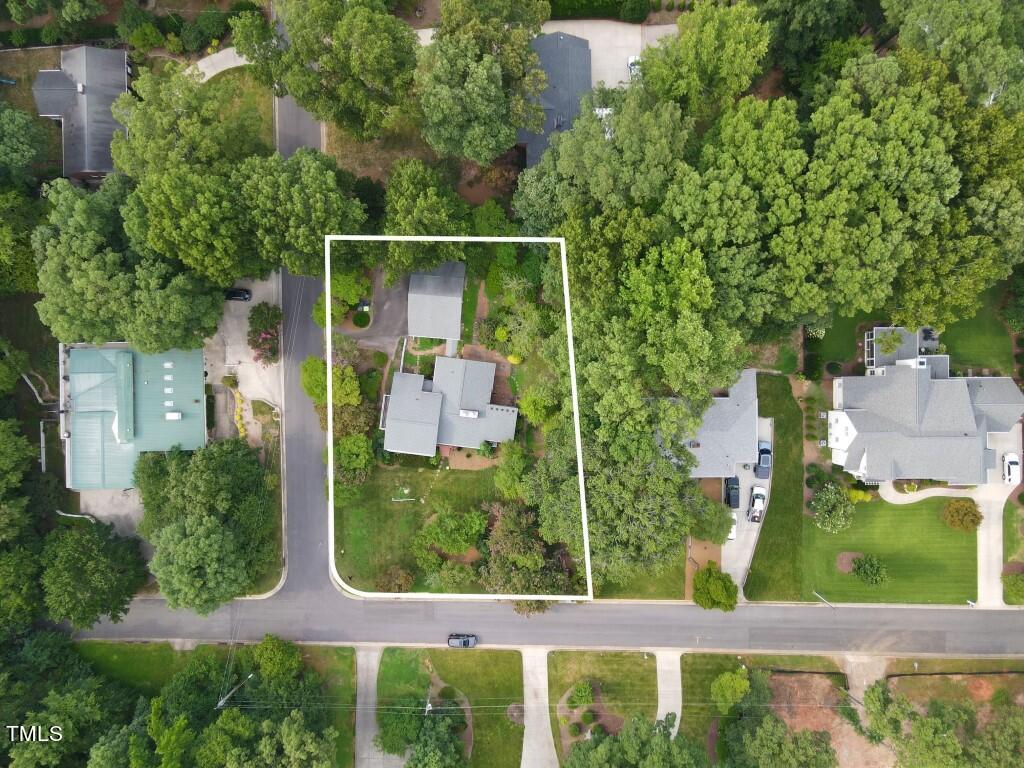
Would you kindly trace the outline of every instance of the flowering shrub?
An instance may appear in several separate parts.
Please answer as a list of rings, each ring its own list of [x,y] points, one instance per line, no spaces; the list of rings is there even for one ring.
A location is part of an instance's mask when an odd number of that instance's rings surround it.
[[[282,310],[276,305],[263,302],[253,307],[249,317],[248,342],[254,353],[254,360],[263,365],[276,364],[280,358],[280,329],[283,318]]]

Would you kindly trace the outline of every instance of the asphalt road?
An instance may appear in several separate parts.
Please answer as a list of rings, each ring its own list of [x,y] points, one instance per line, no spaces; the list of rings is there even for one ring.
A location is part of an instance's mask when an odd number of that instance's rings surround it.
[[[270,632],[288,640],[344,644],[353,643],[442,644],[450,631],[475,631],[485,645],[569,647],[664,648],[763,651],[853,652],[889,654],[1024,654],[1024,611],[956,608],[827,607],[823,605],[742,605],[730,615],[689,605],[611,602],[555,606],[546,613],[531,617],[518,616],[506,602],[359,600],[343,595],[330,581],[328,561],[328,523],[325,493],[326,474],[322,459],[325,441],[318,418],[299,381],[300,361],[323,352],[323,331],[311,321],[311,308],[323,288],[323,280],[295,277],[283,274],[283,461],[285,472],[287,574],[284,585],[271,598],[236,600],[204,618],[190,611],[171,611],[162,599],[137,599],[120,624],[102,622],[81,637],[140,640],[255,641]],[[278,99],[278,148],[286,157],[302,146],[320,147],[320,126],[290,99]]]

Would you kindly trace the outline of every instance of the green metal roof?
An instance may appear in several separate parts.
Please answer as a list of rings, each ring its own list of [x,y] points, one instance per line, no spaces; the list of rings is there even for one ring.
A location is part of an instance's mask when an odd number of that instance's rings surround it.
[[[155,355],[142,355],[123,346],[96,348],[73,348],[68,351],[67,377],[69,446],[68,451],[68,486],[76,490],[129,488],[133,486],[133,470],[138,454],[147,451],[164,451],[176,446],[191,451],[205,444],[206,432],[202,351],[173,350]]]

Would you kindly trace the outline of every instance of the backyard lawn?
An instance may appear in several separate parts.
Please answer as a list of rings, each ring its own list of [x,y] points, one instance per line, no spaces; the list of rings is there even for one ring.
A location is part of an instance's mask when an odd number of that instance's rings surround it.
[[[954,368],[984,368],[1006,375],[1012,375],[1014,371],[1013,341],[998,313],[999,308],[1006,291],[1006,283],[999,283],[983,293],[981,297],[982,305],[974,317],[959,321],[951,325],[941,334],[940,339],[949,353]]]
[[[498,497],[493,481],[494,469],[472,471],[444,470],[426,466],[377,467],[365,484],[352,490],[351,495],[344,498],[339,497],[335,506],[337,567],[340,575],[349,584],[359,589],[374,590],[377,578],[393,565],[398,565],[410,572],[417,572],[412,552],[412,542],[435,503],[447,502],[458,508],[473,506]],[[425,584],[418,582],[413,589],[425,590]]]
[[[597,693],[599,689],[601,703],[605,711],[623,718],[636,714],[652,719],[656,718],[658,698],[656,660],[655,655],[636,652],[593,652],[555,651],[548,654],[549,702],[551,710],[551,723],[556,745],[560,742],[556,705],[572,686],[581,681],[590,681]]]
[[[273,95],[271,91],[255,82],[248,66],[229,70],[215,76],[207,82],[228,83],[229,91],[235,93],[232,102],[226,111],[238,113],[243,111],[256,114],[259,119],[259,136],[268,149],[275,147],[273,105]]]
[[[834,602],[889,602],[962,604],[977,597],[976,534],[950,529],[941,518],[947,499],[935,498],[908,505],[895,505],[879,500],[857,505],[853,525],[842,533],[830,534],[820,530],[808,518],[804,525],[803,548],[803,600],[814,600],[813,590]],[[836,566],[837,556],[845,551],[877,555],[888,568],[889,582],[881,586],[865,585],[851,574],[841,573]]]
[[[38,48],[36,49],[9,49],[0,51],[0,77],[10,78],[16,81],[16,86],[0,86],[0,99],[34,116],[38,114],[33,94],[31,88],[37,72],[43,69],[57,69],[60,65],[60,48]],[[36,117],[35,122],[43,129],[45,139],[38,173],[45,177],[59,176],[62,168],[62,145],[60,123],[49,119]]]
[[[684,706],[679,732],[700,743],[705,743],[714,720],[722,717],[711,697],[711,683],[722,673],[738,669],[741,664],[751,668],[793,672],[817,672],[835,674],[840,670],[831,658],[819,656],[739,656],[731,654],[699,654],[684,653],[681,658],[681,683]]]
[[[522,661],[518,651],[462,651],[447,649],[424,650],[389,648],[383,652],[378,675],[378,704],[380,708],[406,697],[425,700],[433,671],[445,684],[458,690],[468,699],[472,712],[473,744],[470,765],[474,768],[517,768],[521,762],[523,727],[512,722],[506,715],[509,705],[523,703]]]
[[[324,695],[331,708],[331,725],[339,732],[336,744],[336,768],[350,768],[354,765],[355,753],[356,674],[355,655],[353,648],[322,646],[301,646],[304,661],[311,668],[318,672],[324,681],[325,690]]]
[[[845,362],[852,361],[857,354],[857,344],[860,339],[857,329],[859,325],[870,320],[871,316],[867,313],[860,312],[851,317],[835,316],[831,326],[817,345],[817,350],[823,364],[830,361]]]
[[[774,464],[770,502],[748,576],[743,589],[744,595],[751,600],[800,600],[803,569],[801,557],[805,517],[803,510],[802,413],[792,395],[788,378],[762,374],[757,377],[760,417],[774,417]]]

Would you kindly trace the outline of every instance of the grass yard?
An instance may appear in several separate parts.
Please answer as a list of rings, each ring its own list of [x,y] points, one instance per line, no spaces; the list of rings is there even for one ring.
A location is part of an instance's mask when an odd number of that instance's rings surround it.
[[[673,561],[658,574],[641,576],[626,584],[604,583],[596,597],[604,599],[680,600],[684,598],[685,582],[686,553],[684,549]]]
[[[184,666],[191,652],[174,650],[169,643],[142,643],[110,642],[86,640],[75,643],[78,653],[91,664],[100,674],[125,684],[150,697],[157,695],[162,687]]]
[[[31,88],[37,72],[43,69],[57,69],[60,65],[60,48],[40,48],[31,50],[21,49],[9,49],[0,51],[0,76],[16,80],[16,86],[0,86],[0,99],[29,114],[37,116],[37,110]],[[40,176],[47,177],[59,176],[62,168],[62,144],[60,123],[49,119],[36,117],[35,121],[43,130],[45,139],[39,165],[37,171]]]
[[[328,123],[325,153],[334,157],[340,166],[357,176],[365,176],[382,181],[387,178],[394,163],[400,159],[417,158],[427,163],[434,163],[438,157],[425,142],[417,136],[399,135],[366,142],[359,141],[337,126]]]
[[[849,317],[835,316],[831,326],[817,345],[817,349],[823,364],[830,361],[845,362],[853,361],[857,354],[857,344],[862,338],[857,332],[858,325],[868,322],[872,317],[867,313],[861,312]]]
[[[651,719],[656,718],[658,698],[656,660],[654,655],[637,652],[596,652],[552,651],[548,656],[549,696],[552,732],[558,746],[559,725],[555,708],[559,700],[577,682],[588,679],[600,692],[600,700],[605,711],[627,719],[635,713]]]
[[[251,74],[249,66],[229,70],[215,76],[207,82],[227,83],[229,90],[235,94],[231,103],[225,110],[229,113],[245,113],[257,115],[259,122],[259,137],[269,150],[275,146],[273,106],[273,95],[270,90],[256,83]]]
[[[1010,376],[1014,373],[1013,340],[999,316],[999,309],[1006,291],[1006,283],[999,283],[983,293],[981,297],[982,306],[972,318],[961,320],[949,326],[941,335],[940,340],[946,347],[955,368],[984,368]]]
[[[479,289],[482,281],[479,278],[469,277],[467,281],[467,289],[463,292],[462,303],[462,312],[461,316],[462,326],[462,340],[473,340],[473,332],[479,297]]]
[[[803,600],[814,600],[813,589],[832,602],[888,602],[960,604],[976,599],[977,587],[976,536],[949,528],[941,518],[946,499],[935,498],[908,505],[895,505],[879,500],[857,505],[853,526],[839,534],[830,534],[820,530],[807,519],[803,539]],[[858,552],[878,556],[888,568],[889,582],[881,586],[867,586],[851,574],[840,573],[836,567],[836,559],[840,552]]]
[[[839,673],[839,668],[831,658],[816,656],[740,656],[729,654],[683,654],[681,658],[681,683],[684,706],[679,732],[699,743],[705,743],[713,722],[716,718],[724,719],[711,699],[711,684],[720,674],[737,669],[742,664],[752,669],[761,669],[790,672],[811,672],[831,674]]]
[[[743,591],[748,600],[801,600],[803,535],[805,517],[803,511],[802,413],[792,394],[786,377],[760,374],[757,378],[759,405],[759,416],[775,418],[774,463],[770,503]]]
[[[473,747],[470,765],[474,768],[517,768],[521,762],[523,728],[511,722],[504,713],[509,705],[523,702],[522,664],[520,654],[515,651],[464,651],[445,649],[418,650],[414,649],[388,648],[383,653],[378,674],[378,706],[383,707],[405,697],[425,700],[431,678],[431,669],[447,685],[452,686],[466,696],[472,709]]]
[[[350,768],[354,765],[355,755],[356,672],[354,649],[350,648],[323,646],[301,646],[304,660],[308,666],[318,672],[324,680],[325,696],[332,708],[332,718],[331,725],[339,732],[336,744],[336,768]]]
[[[391,468],[378,467],[364,485],[352,491],[352,496],[339,499],[335,509],[337,565],[339,573],[348,583],[360,589],[373,590],[378,577],[392,565],[399,565],[414,574],[417,569],[411,550],[412,541],[435,502],[448,502],[457,508],[477,505],[498,497],[494,485],[494,470],[464,471],[400,466]],[[414,589],[423,590],[426,586],[418,581]]]
[[[281,508],[281,488],[279,423],[273,420],[271,415],[259,419],[263,424],[263,434],[266,460],[265,471],[276,480],[276,486],[269,493],[270,502],[267,514],[271,515],[274,544],[274,550],[278,555],[255,580],[248,594],[255,595],[263,594],[273,589],[280,582],[284,565],[283,540],[283,524]]]
[[[1013,498],[1005,503],[1003,515],[1003,537],[1004,563],[1024,563],[1024,536],[1022,536],[1022,527],[1024,527],[1024,511]],[[1019,604],[1009,599],[1004,595],[1004,601],[1008,604]]]
[[[950,674],[1024,672],[1024,659],[972,658],[924,658],[920,659],[906,658],[898,658],[889,662],[886,672],[887,676],[919,674]]]

